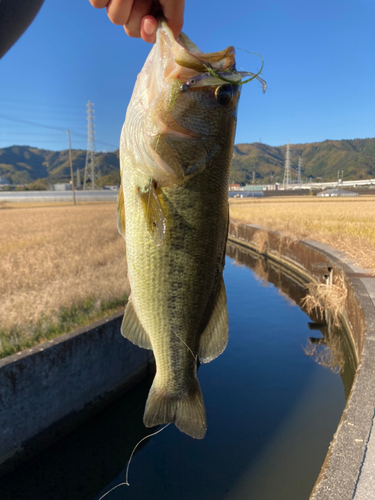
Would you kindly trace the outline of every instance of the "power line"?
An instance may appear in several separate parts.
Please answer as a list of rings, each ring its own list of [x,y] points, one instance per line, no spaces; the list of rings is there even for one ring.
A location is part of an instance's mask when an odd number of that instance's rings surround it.
[[[14,118],[4,115],[0,114],[0,118],[2,118],[11,121],[30,125],[34,126],[56,130],[58,130],[64,132],[65,129],[62,128],[49,125],[42,124],[31,121]]]
[[[29,125],[34,127],[38,127],[52,130],[56,130],[61,132],[65,132],[66,128],[58,127],[50,125],[39,123],[32,121],[11,117],[6,115],[0,114],[0,118],[17,123],[20,123],[25,125]],[[101,141],[95,141],[99,144],[113,148],[113,150],[117,150],[118,146]],[[85,135],[71,128],[72,135],[80,137],[86,139]]]

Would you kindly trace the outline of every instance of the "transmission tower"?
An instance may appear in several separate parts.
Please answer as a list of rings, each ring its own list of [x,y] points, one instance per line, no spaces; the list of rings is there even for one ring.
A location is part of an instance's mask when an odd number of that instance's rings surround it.
[[[302,180],[301,175],[302,165],[301,156],[299,156],[298,169],[298,176],[297,181],[298,185],[301,185],[302,184]]]
[[[88,132],[87,149],[84,177],[84,183],[83,188],[84,190],[88,189],[88,181],[91,181],[90,189],[94,190],[96,187],[96,182],[100,176],[95,164],[95,137],[94,114],[94,104],[89,100],[87,104],[87,119],[88,123],[87,128]]]
[[[286,148],[285,166],[283,184],[284,188],[287,188],[291,183],[291,173],[290,158],[290,154],[289,143],[288,141]]]

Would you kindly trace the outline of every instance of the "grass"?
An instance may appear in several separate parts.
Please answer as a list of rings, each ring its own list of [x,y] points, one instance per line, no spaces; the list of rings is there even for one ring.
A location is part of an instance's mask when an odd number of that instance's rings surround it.
[[[0,295],[1,299],[0,318],[0,358],[77,328],[118,310],[123,310],[127,298],[125,245],[116,228],[115,203],[101,203],[72,206],[41,206],[27,207],[17,204],[17,208],[0,210]]]
[[[75,207],[71,204],[58,205],[10,203],[5,202],[0,205],[0,358],[62,334],[124,308],[128,292],[126,274],[125,243],[116,230],[115,203],[80,204]],[[324,199],[312,197],[299,198],[230,199],[230,214],[232,219],[259,225],[282,232],[296,239],[311,239],[323,242],[346,252],[364,268],[375,270],[375,198]]]
[[[363,268],[375,272],[375,197],[353,198],[332,198],[328,199],[313,197],[273,198],[258,199],[230,199],[230,216],[232,220],[263,226],[272,230],[279,231],[295,239],[312,240],[318,241],[345,252]]]
[[[127,300],[127,293],[124,296],[107,302],[89,298],[82,302],[75,304],[69,308],[60,307],[59,311],[49,316],[43,316],[36,322],[20,326],[21,325],[15,325],[8,330],[4,330],[0,329],[0,359],[36,345],[43,342],[47,341],[103,318],[115,312],[122,311]]]
[[[306,285],[308,293],[306,295],[302,300],[302,304],[306,309],[308,316],[314,311],[323,321],[330,315],[333,324],[337,327],[341,327],[339,316],[344,314],[347,296],[347,290],[344,278],[342,274],[337,274],[334,278],[333,283],[329,285],[321,283],[311,283]]]

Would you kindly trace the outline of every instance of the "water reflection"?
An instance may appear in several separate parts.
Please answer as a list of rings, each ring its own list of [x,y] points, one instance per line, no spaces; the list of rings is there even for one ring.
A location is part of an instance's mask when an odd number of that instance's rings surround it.
[[[307,324],[310,330],[321,333],[321,337],[313,336],[309,337],[303,352],[320,365],[340,374],[344,387],[346,400],[349,395],[357,367],[356,358],[348,335],[343,328],[337,327],[331,317],[329,311],[324,311],[324,319],[314,310],[309,313],[311,321]],[[297,305],[307,314],[307,310],[302,299],[306,296],[306,289],[296,277],[286,269],[279,266],[274,262],[250,250],[229,242],[227,246],[227,255],[234,259],[237,264],[244,265],[253,270],[264,283],[273,283],[278,289],[288,300]]]
[[[236,246],[229,245],[227,258],[224,275],[228,298],[229,324],[229,342],[226,350],[216,361],[200,367],[198,376],[207,409],[208,431],[204,440],[195,440],[179,432],[173,425],[150,439],[137,453],[130,468],[130,487],[121,487],[111,492],[104,500],[307,500],[316,480],[345,405],[344,393],[340,377],[325,367],[317,353],[331,344],[336,333],[316,318],[307,316],[296,304],[300,304],[304,294],[303,286],[292,276],[284,273],[276,266]],[[150,381],[146,381],[63,439],[0,481],[1,500],[95,500],[125,479],[127,461],[133,447],[150,430],[143,427],[142,417]],[[340,374],[344,379],[351,365],[344,356],[344,365],[340,367]],[[332,349],[333,362],[337,364],[338,354]],[[306,326],[309,321],[318,329],[313,331]],[[303,348],[310,349],[308,357],[304,353]]]

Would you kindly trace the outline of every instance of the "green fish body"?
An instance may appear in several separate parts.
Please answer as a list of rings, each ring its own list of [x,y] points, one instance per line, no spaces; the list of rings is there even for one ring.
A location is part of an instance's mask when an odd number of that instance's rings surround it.
[[[153,351],[156,363],[156,375],[145,407],[144,422],[147,427],[173,422],[180,430],[195,438],[203,438],[206,432],[206,417],[202,395],[196,373],[198,359],[201,363],[210,362],[224,351],[228,338],[228,320],[223,272],[228,223],[228,180],[236,123],[236,113],[239,96],[239,85],[225,83],[204,71],[207,65],[219,71],[234,67],[234,52],[232,47],[218,53],[204,54],[182,33],[177,42],[164,22],[159,25],[156,42],[139,76],[128,108],[121,139],[121,187],[118,203],[118,226],[125,239],[131,293],[122,324],[122,334],[136,345]],[[193,82],[188,89],[185,82]]]

